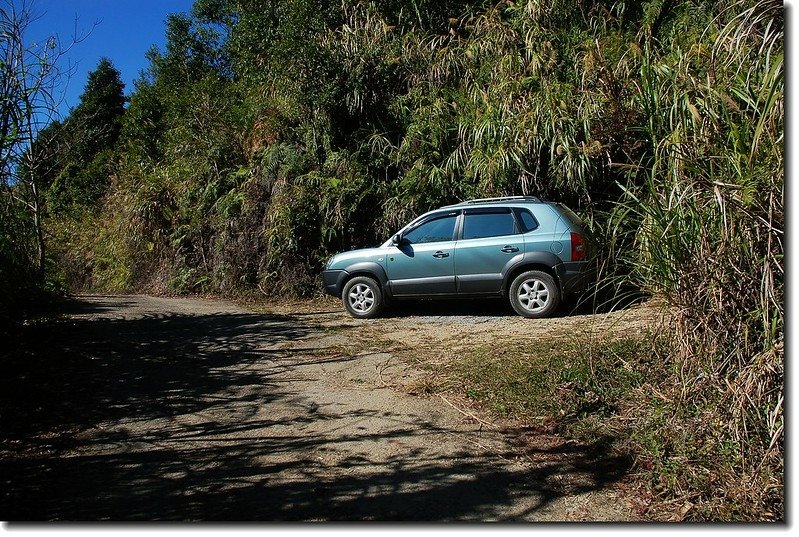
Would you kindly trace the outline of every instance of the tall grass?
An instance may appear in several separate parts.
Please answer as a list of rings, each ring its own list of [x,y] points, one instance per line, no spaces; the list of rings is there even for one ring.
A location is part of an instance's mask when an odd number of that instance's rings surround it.
[[[619,255],[637,285],[666,298],[677,317],[673,371],[674,387],[668,397],[675,421],[663,423],[665,435],[690,422],[708,431],[705,439],[726,446],[716,462],[693,462],[673,484],[675,490],[689,491],[703,500],[708,516],[730,516],[729,505],[741,507],[748,517],[780,518],[782,511],[784,416],[784,99],[783,14],[782,3],[738,1],[722,12],[706,32],[715,32],[712,45],[660,56],[654,44],[646,49],[642,63],[640,100],[650,120],[647,131],[652,147],[652,159],[644,162],[645,180],[640,187],[626,186],[624,197],[612,215],[610,229],[628,229],[633,248]],[[724,483],[720,488],[709,476]],[[710,466],[697,473],[702,464]]]

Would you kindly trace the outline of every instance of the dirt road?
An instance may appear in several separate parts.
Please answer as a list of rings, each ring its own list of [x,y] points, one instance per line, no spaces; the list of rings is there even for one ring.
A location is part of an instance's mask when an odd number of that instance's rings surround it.
[[[406,350],[423,341],[451,346],[476,338],[530,332],[530,323],[502,307],[479,304],[474,312],[430,311],[427,306],[398,311],[385,320],[353,321],[330,302],[282,305],[270,314],[251,312],[233,303],[214,300],[95,295],[79,297],[64,321],[42,329],[29,360],[2,383],[5,394],[2,418],[7,435],[0,444],[0,520],[161,520],[594,521],[635,519],[628,502],[613,487],[628,469],[628,462],[596,449],[537,435],[518,426],[495,424],[465,412],[441,397],[412,396],[405,388],[422,374],[394,351],[400,345]],[[10,400],[27,401],[15,408]]]

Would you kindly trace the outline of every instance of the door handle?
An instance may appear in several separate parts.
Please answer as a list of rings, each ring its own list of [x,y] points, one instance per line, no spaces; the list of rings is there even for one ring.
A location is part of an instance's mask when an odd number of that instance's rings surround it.
[[[502,252],[507,253],[514,253],[519,251],[519,248],[508,245],[507,245],[501,249]]]
[[[449,257],[450,254],[449,253],[445,253],[441,251],[437,251],[437,252],[433,254],[433,257],[438,258],[444,258]]]

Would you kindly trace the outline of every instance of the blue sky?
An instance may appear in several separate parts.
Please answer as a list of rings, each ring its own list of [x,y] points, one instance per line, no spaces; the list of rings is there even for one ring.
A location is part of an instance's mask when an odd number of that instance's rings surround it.
[[[76,106],[86,83],[88,73],[96,68],[101,57],[108,57],[121,73],[126,95],[133,91],[133,82],[147,66],[146,51],[153,45],[164,48],[165,21],[168,14],[189,11],[194,0],[27,0],[34,14],[40,16],[28,29],[26,36],[28,42],[42,42],[55,33],[62,43],[68,43],[75,34],[85,35],[89,32],[85,39],[73,46],[60,66],[64,70],[71,64],[75,67],[73,75],[64,88],[64,102],[60,109],[62,115],[67,114],[70,108]]]

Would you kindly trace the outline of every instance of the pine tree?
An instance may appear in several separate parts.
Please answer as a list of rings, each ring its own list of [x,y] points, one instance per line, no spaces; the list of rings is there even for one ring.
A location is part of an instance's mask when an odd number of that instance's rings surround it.
[[[72,158],[80,163],[87,165],[101,152],[112,148],[119,137],[121,126],[121,118],[125,111],[124,85],[120,73],[107,58],[102,58],[95,70],[89,73],[87,82],[79,104],[70,115],[77,144]]]
[[[59,147],[59,166],[49,168],[50,182],[46,197],[50,211],[57,214],[69,211],[74,208],[90,207],[95,205],[106,189],[114,160],[111,153],[120,135],[126,100],[120,73],[107,58],[102,58],[95,70],[89,73],[87,82],[79,103],[66,120],[60,134],[61,140],[47,140],[46,144]]]

